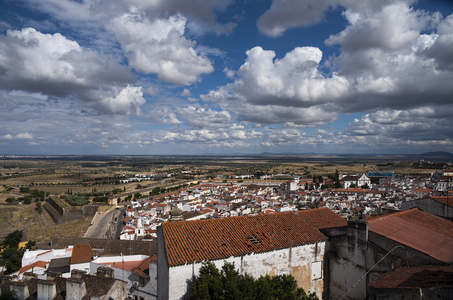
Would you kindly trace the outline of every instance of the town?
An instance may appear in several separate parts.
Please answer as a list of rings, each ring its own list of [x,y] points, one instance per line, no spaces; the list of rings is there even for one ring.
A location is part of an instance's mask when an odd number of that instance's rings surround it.
[[[196,184],[173,192],[153,197],[145,197],[131,202],[125,213],[125,226],[119,238],[126,240],[147,238],[157,238],[157,228],[163,222],[171,220],[193,220],[276,213],[326,207],[346,219],[360,219],[367,215],[374,216],[421,206],[423,202],[430,202],[424,208],[432,207],[438,216],[448,218],[448,209],[438,209],[449,204],[450,191],[453,186],[453,170],[441,170],[429,176],[398,176],[389,172],[370,172],[366,174],[340,174],[337,180],[322,176],[307,178],[296,177],[286,180],[272,180],[272,178],[292,177],[284,174],[265,175],[258,179],[250,179],[251,175],[234,175],[228,180],[216,180],[209,182]],[[150,174],[137,174],[133,180],[140,178],[149,178]],[[326,188],[326,186],[335,186],[335,182],[339,182],[342,188]],[[377,183],[371,184],[371,178],[375,179]]]
[[[190,283],[206,262],[211,261],[219,268],[226,263],[232,263],[240,273],[257,277],[269,274],[295,276],[298,286],[322,299],[376,299],[383,296],[416,293],[422,288],[424,292],[450,296],[453,255],[453,208],[452,204],[453,169],[441,169],[428,174],[400,174],[390,171],[371,171],[364,173],[356,173],[337,171],[333,174],[305,176],[282,174],[263,174],[257,178],[250,174],[219,175],[208,178],[187,181],[176,188],[164,188],[154,185],[145,192],[130,194],[120,193],[109,196],[110,210],[93,215],[92,225],[83,237],[54,238],[49,242],[41,243],[24,251],[19,270],[2,277],[2,293],[12,291],[20,299],[115,299],[180,299],[189,297],[191,287]],[[146,187],[146,183],[173,177],[174,173],[145,173],[119,175],[121,184],[134,184]],[[421,279],[431,278],[435,273],[445,277],[442,282],[420,284],[417,280],[398,286],[394,278],[417,278]],[[55,201],[49,201],[42,206],[47,210],[61,210]],[[100,227],[96,218],[104,215],[108,220],[107,227]],[[89,230],[96,232],[97,238],[90,237]],[[191,174],[191,170],[184,170],[183,175]]]

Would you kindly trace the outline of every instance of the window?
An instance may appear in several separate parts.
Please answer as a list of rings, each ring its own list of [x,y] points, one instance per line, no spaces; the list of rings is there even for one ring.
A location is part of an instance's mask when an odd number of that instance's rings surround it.
[[[139,277],[139,285],[144,286],[145,286],[146,282],[145,283],[145,278],[143,277]]]
[[[322,279],[322,261],[315,261],[317,262],[313,262],[311,268],[311,279],[313,280]]]

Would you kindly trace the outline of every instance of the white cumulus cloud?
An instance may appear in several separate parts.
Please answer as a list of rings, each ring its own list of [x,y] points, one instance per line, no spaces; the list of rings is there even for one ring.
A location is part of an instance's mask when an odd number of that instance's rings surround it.
[[[201,75],[213,72],[213,67],[209,59],[198,54],[196,48],[196,43],[184,37],[186,18],[178,14],[170,16],[167,18],[158,18],[151,20],[147,18],[137,9],[132,9],[130,12],[114,19],[111,23],[110,29],[114,31],[121,45],[129,59],[130,65],[140,72],[157,74],[160,80],[173,83],[180,85],[189,85],[200,80]]]
[[[51,34],[44,34],[32,28],[25,28],[19,31],[9,30],[5,37],[0,37],[0,88],[8,90],[18,90],[63,98],[73,97],[82,102],[89,107],[95,107],[106,113],[124,111],[127,115],[132,109],[125,109],[125,105],[133,108],[137,112],[136,106],[144,103],[142,99],[138,101],[136,97],[124,97],[125,91],[129,90],[128,85],[136,80],[128,69],[96,52],[84,49],[76,42],[68,39],[59,33]],[[118,103],[122,101],[122,109],[118,108]]]
[[[106,97],[101,99],[100,105],[102,106],[111,113],[118,114],[123,114],[127,115],[136,114],[136,115],[140,114],[140,106],[146,102],[143,96],[142,88],[135,86],[127,86],[117,93],[112,97]]]

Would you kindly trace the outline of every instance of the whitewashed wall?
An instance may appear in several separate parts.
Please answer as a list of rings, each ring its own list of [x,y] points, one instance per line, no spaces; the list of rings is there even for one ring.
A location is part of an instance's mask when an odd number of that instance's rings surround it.
[[[242,274],[248,274],[256,278],[268,274],[271,276],[287,274],[292,276],[296,279],[298,286],[303,288],[307,292],[315,292],[319,298],[322,298],[323,286],[323,275],[318,273],[323,270],[322,263],[325,251],[325,242],[319,242],[319,243],[282,249],[269,252],[252,254],[240,257],[231,257],[224,260],[219,260],[213,261],[217,268],[221,269],[225,262],[234,263],[235,268]],[[194,263],[169,268],[169,299],[180,299],[187,291],[188,283],[194,276],[198,276],[202,263]],[[316,262],[316,268],[312,270],[312,264]]]

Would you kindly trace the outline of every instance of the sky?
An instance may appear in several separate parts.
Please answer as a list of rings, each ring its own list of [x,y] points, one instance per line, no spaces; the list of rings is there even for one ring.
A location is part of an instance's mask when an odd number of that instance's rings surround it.
[[[176,0],[0,0],[0,155],[223,155],[275,153],[286,154],[416,154],[433,151],[453,152],[453,1],[426,0]]]

